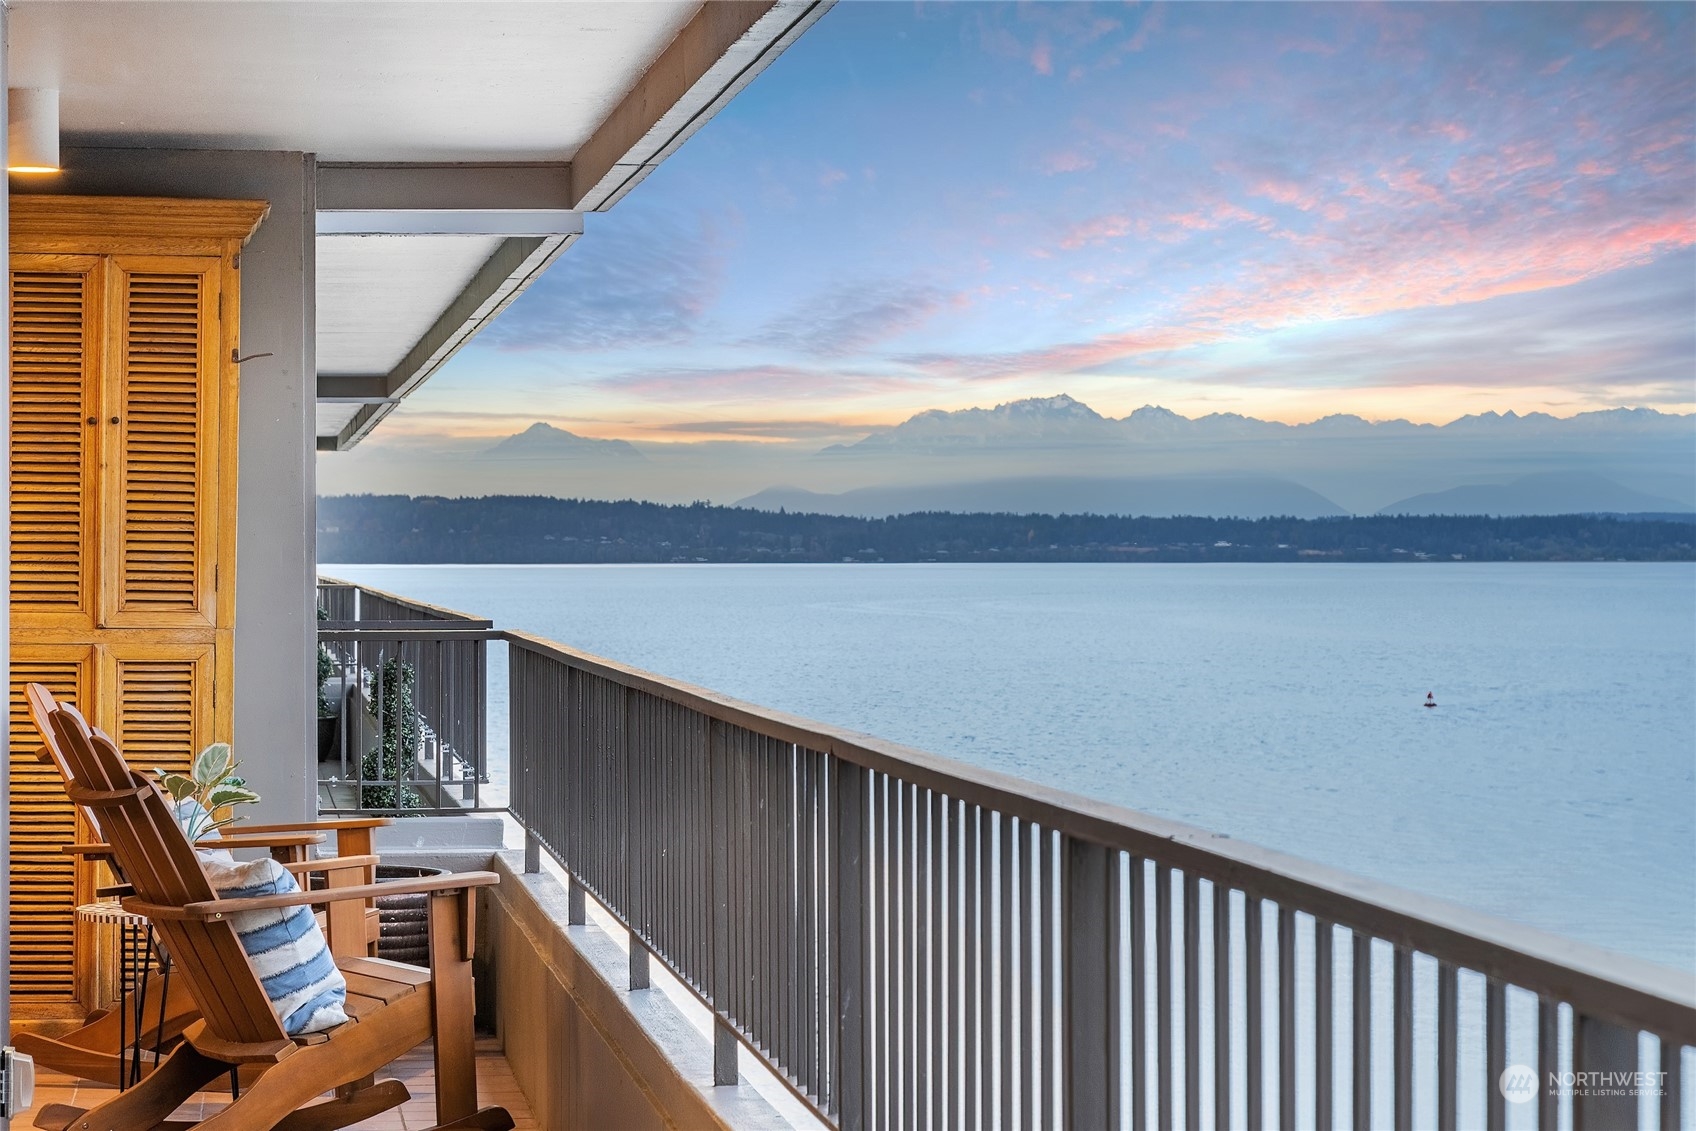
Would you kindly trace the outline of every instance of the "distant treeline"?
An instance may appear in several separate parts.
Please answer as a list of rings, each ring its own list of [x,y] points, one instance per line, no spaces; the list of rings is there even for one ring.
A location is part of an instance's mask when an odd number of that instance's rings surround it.
[[[455,498],[363,495],[319,499],[318,559],[339,563],[581,563],[1031,561],[1075,562],[1484,561],[1696,560],[1696,519],[1673,517],[1653,519],[1577,515],[1516,517],[1386,516],[1328,519],[1133,518],[1112,516],[921,513],[878,519],[763,511],[705,504],[675,505],[509,496]]]

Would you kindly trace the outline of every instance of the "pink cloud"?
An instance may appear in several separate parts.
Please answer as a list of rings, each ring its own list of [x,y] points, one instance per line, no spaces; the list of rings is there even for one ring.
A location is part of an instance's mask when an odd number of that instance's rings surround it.
[[[1599,50],[1619,40],[1627,40],[1638,43],[1648,43],[1654,39],[1655,32],[1649,12],[1646,8],[1620,6],[1597,12],[1586,20],[1585,27],[1592,35],[1592,48]]]
[[[1041,38],[1037,42],[1030,55],[1030,64],[1037,73],[1043,75],[1051,75],[1053,68],[1052,49],[1046,38]]]
[[[1555,154],[1540,142],[1528,141],[1502,147],[1495,151],[1476,152],[1457,160],[1448,172],[1447,179],[1452,188],[1468,194],[1476,194],[1495,189],[1527,172],[1555,167]]]
[[[1249,189],[1250,195],[1261,197],[1305,211],[1312,211],[1319,203],[1318,193],[1311,188],[1301,186],[1292,181],[1275,178],[1265,178]]]
[[[1095,160],[1075,150],[1065,150],[1047,155],[1042,160],[1041,165],[1043,172],[1052,175],[1086,171],[1094,168],[1096,164]]]
[[[1087,246],[1100,244],[1129,235],[1138,228],[1137,223],[1124,215],[1104,215],[1083,222],[1067,229],[1060,241],[1060,247],[1067,250],[1074,250]]]

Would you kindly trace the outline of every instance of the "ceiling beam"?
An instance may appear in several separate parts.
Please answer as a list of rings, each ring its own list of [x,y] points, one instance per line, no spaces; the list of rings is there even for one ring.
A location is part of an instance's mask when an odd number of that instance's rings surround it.
[[[831,7],[834,0],[712,0],[704,5],[574,156],[571,165],[571,208],[599,212],[610,207],[667,157]]]
[[[530,236],[561,236],[582,234],[582,218],[570,205],[570,166],[565,163],[509,165],[473,164],[422,164],[320,165],[317,176],[316,230],[319,235],[444,234]]]

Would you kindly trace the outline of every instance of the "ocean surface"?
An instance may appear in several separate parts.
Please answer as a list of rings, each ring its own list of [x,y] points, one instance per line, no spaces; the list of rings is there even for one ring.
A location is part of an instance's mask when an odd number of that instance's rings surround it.
[[[718,691],[1227,834],[1684,970],[1696,969],[1696,567],[1689,564],[1466,564],[1439,565],[1042,565],[324,566],[321,572],[472,613],[579,648]],[[504,704],[504,656],[490,662],[497,710]]]

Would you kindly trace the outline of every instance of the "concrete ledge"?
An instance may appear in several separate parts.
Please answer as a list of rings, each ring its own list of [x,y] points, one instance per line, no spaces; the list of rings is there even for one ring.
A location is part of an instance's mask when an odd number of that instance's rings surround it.
[[[789,1127],[787,1122],[751,1086],[713,1087],[711,1046],[660,989],[627,990],[627,956],[618,943],[595,925],[567,926],[567,891],[549,873],[523,874],[521,852],[497,854],[488,865],[502,876],[500,885],[486,889],[481,942],[491,966],[479,976],[492,980],[496,1022],[506,1056],[541,1125],[551,1128],[719,1128],[751,1131]]]

